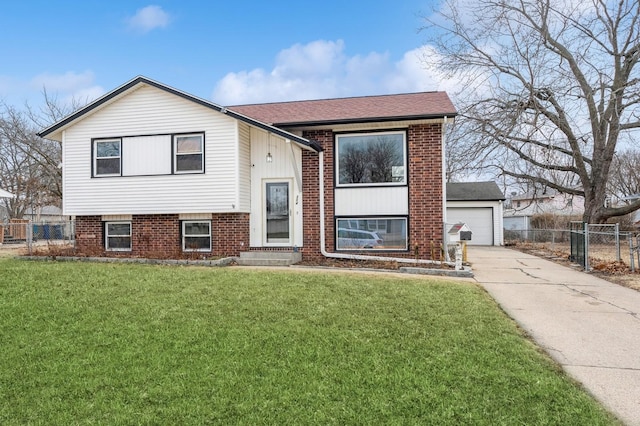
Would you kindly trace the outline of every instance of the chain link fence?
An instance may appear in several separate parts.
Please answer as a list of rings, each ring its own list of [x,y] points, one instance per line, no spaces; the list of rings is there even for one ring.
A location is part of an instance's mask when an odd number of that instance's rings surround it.
[[[587,271],[593,269],[591,267],[613,262],[629,262],[630,268],[634,270],[633,254],[640,255],[640,241],[633,233],[620,231],[618,224],[585,224],[581,222],[571,222],[571,229],[539,229],[517,230],[504,230],[505,245],[529,245],[554,251],[559,256],[565,257],[583,266]],[[640,264],[640,256],[637,263]]]
[[[0,225],[0,245],[7,246],[25,245],[30,253],[36,245],[69,245],[73,246],[74,242],[75,230],[74,221],[62,221],[35,223],[28,220],[17,219],[13,219],[8,222]]]

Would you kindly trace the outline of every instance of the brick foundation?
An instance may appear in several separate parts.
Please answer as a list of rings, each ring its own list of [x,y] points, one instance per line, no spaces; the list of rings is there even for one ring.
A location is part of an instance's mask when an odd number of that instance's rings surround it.
[[[76,216],[76,251],[80,254],[95,256],[126,256],[156,258],[179,258],[199,256],[212,257],[239,256],[239,252],[247,248],[249,244],[249,214],[245,213],[212,214],[212,248],[211,252],[183,252],[181,238],[181,222],[178,214],[132,215],[132,250],[125,252],[109,251],[105,250],[104,223],[99,216]]]

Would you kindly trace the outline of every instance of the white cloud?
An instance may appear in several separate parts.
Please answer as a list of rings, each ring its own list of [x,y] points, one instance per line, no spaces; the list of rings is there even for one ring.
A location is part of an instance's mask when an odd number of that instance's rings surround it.
[[[132,30],[146,33],[157,28],[164,28],[168,26],[171,19],[170,15],[159,6],[155,5],[150,5],[136,11],[136,14],[128,18],[127,19],[128,27]]]
[[[273,70],[257,69],[229,73],[217,83],[212,96],[214,102],[227,105],[249,103],[382,94],[431,90],[442,90],[444,77],[437,72],[426,70],[421,59],[424,53],[422,47],[405,53],[402,59],[397,62],[392,62],[388,53],[372,52],[365,55],[346,56],[344,42],[340,40],[334,41],[317,40],[304,45],[298,44],[283,50],[276,57]]]
[[[30,85],[33,89],[41,91],[46,90],[48,94],[67,104],[84,104],[90,102],[106,92],[101,86],[95,84],[95,76],[93,72],[87,71],[80,73],[70,71],[63,74],[56,74],[44,73],[37,76],[31,80]]]

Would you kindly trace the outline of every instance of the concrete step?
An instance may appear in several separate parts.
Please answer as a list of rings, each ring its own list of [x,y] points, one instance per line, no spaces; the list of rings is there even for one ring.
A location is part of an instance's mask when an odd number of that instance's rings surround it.
[[[301,253],[297,252],[260,251],[251,251],[249,252],[241,252],[238,261],[238,265],[249,266],[288,266],[300,262],[302,259]]]

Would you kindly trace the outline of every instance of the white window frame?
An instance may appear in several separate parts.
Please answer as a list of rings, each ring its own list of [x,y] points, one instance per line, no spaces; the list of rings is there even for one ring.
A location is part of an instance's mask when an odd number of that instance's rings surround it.
[[[378,216],[374,217],[335,217],[335,242],[336,250],[341,251],[407,251],[409,240],[408,217],[398,216]],[[370,230],[370,222],[375,222],[377,228],[380,221],[388,221],[391,220],[400,220],[404,221],[404,226],[405,236],[404,234],[405,247],[390,247],[366,248],[362,247],[356,248],[343,248],[339,246],[339,232],[342,230],[346,230],[353,229],[354,231],[376,233],[384,241],[386,235],[392,236],[390,232],[386,232],[382,235],[376,230]],[[367,226],[361,230],[358,226],[358,221],[368,221]],[[386,231],[390,231],[385,226]],[[343,221],[342,226],[339,225]]]
[[[93,142],[93,177],[103,177],[122,176],[122,148],[123,146],[121,138],[107,138],[103,139],[95,139]],[[119,161],[119,173],[98,173],[98,161],[101,160],[115,159],[116,157]],[[118,156],[114,156],[98,157],[98,144],[103,143],[112,143],[117,142],[119,147],[118,152]]]
[[[407,135],[405,130],[400,131],[374,132],[359,133],[337,134],[335,140],[335,181],[336,187],[356,187],[389,186],[406,186],[408,183],[408,169],[407,146]],[[340,183],[340,147],[341,139],[345,139],[355,137],[365,137],[370,136],[375,137],[384,135],[400,135],[402,138],[402,151],[403,165],[400,170],[399,166],[392,166],[392,177],[401,176],[401,180],[396,182],[392,181],[388,182],[368,182],[346,183]]]
[[[188,134],[179,134],[173,135],[173,172],[176,174],[191,174],[204,173],[204,164],[205,160],[204,149],[204,133],[190,133]],[[199,169],[189,170],[178,170],[178,157],[184,155],[200,155],[201,164]],[[182,153],[178,152],[178,140],[181,138],[190,138],[193,137],[200,137],[200,150],[196,152],[186,152]]]
[[[185,252],[210,252],[212,248],[212,222],[209,220],[183,220],[181,225],[182,229],[182,250]],[[196,223],[207,223],[209,231],[208,234],[191,234],[187,235],[186,230],[186,224],[193,224]],[[194,249],[188,248],[187,241],[188,238],[203,238],[205,237],[209,239],[209,243],[208,248],[200,248]]]
[[[105,249],[108,251],[118,251],[127,252],[132,251],[132,221],[107,221],[104,223],[105,243]],[[114,237],[125,238],[129,238],[129,248],[114,248],[110,247],[109,242],[109,238],[116,238]],[[109,232],[109,225],[129,225],[129,234],[110,235]]]

